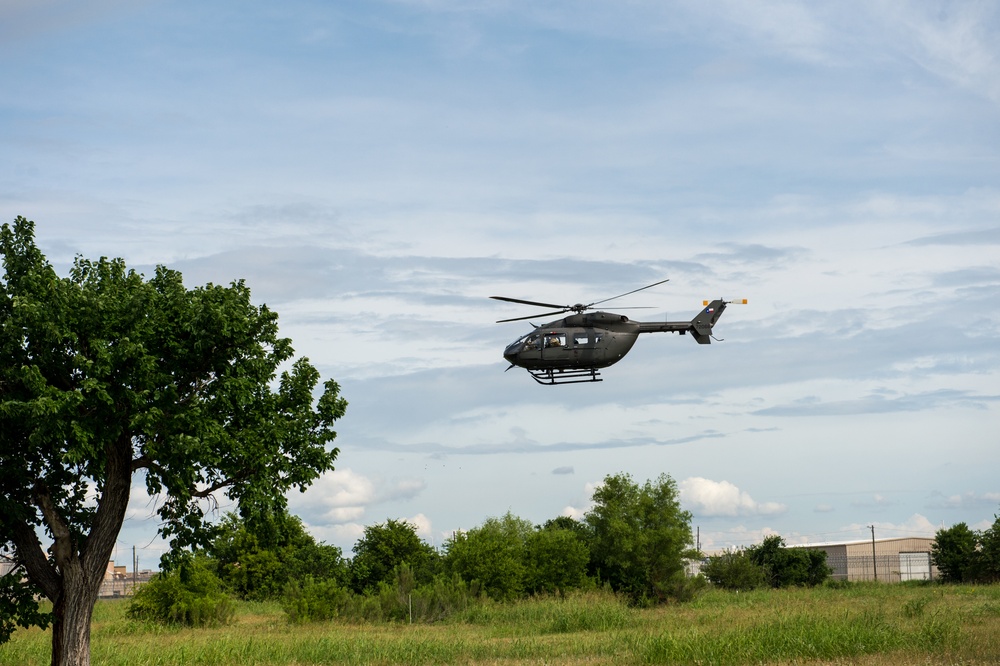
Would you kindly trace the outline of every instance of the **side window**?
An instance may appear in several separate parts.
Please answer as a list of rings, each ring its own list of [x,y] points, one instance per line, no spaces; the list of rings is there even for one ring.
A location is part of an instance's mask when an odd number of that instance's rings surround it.
[[[589,336],[584,332],[580,333],[574,333],[574,345],[578,347],[587,345],[589,341]]]
[[[545,348],[566,347],[566,335],[562,333],[558,334],[546,334],[544,338]]]
[[[534,334],[526,339],[524,346],[524,350],[535,350],[539,349],[540,344],[539,336],[538,334]]]

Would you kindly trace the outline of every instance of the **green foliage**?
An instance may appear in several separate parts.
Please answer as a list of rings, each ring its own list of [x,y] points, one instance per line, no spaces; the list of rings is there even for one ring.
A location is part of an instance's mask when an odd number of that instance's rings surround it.
[[[996,516],[992,526],[982,532],[979,541],[978,573],[980,581],[992,583],[1000,581],[1000,517]]]
[[[222,582],[213,572],[213,564],[203,557],[189,557],[173,572],[159,574],[138,589],[129,603],[127,614],[130,618],[167,624],[179,624],[193,627],[226,625],[234,615],[235,607],[229,596],[223,590]]]
[[[822,584],[829,578],[830,570],[826,563],[826,552],[816,550],[785,547],[783,539],[775,534],[765,538],[761,543],[742,550],[731,551],[709,557],[701,570],[711,583],[724,589],[739,590],[749,590],[764,586],[779,588],[791,586],[814,586]]]
[[[464,611],[477,601],[477,588],[466,584],[460,577],[439,575],[427,583],[417,585],[413,572],[407,564],[401,564],[396,570],[392,581],[382,581],[375,593],[357,594],[331,581],[317,581],[310,578],[289,583],[281,603],[290,622],[299,624],[336,619],[358,622],[386,621],[424,623],[437,622],[458,612]]]
[[[617,592],[627,595],[633,602],[642,604],[665,600],[675,591],[684,575],[684,560],[692,540],[690,525],[691,514],[681,509],[676,483],[667,475],[661,475],[655,482],[647,481],[641,488],[627,473],[606,477],[593,496],[594,507],[587,513],[585,519],[592,533],[591,550],[591,566],[601,582],[606,582]]]
[[[386,523],[366,527],[363,535],[357,542],[354,548],[355,555],[350,566],[350,586],[353,591],[360,593],[376,591],[381,583],[390,582],[397,567],[404,564],[409,566],[421,583],[432,579],[438,568],[438,553],[417,535],[415,526],[407,522],[387,519]]]
[[[990,583],[1000,581],[1000,517],[996,516],[992,526],[981,532],[973,531],[963,522],[937,532],[932,549],[932,561],[939,569],[942,581],[951,583],[968,582]]]
[[[589,559],[589,549],[577,531],[558,527],[536,530],[527,535],[525,541],[525,558],[526,570],[525,589],[530,594],[555,593],[565,594],[566,590],[582,588],[587,583],[587,567]]]
[[[41,611],[35,599],[37,592],[31,585],[23,580],[23,570],[19,567],[15,567],[6,574],[0,577],[0,644],[7,642],[17,626],[25,627],[36,626],[44,629],[51,623],[51,613]]]
[[[13,549],[32,586],[53,602],[53,648],[82,660],[89,635],[82,627],[64,624],[65,608],[92,608],[124,518],[135,472],[141,474],[149,494],[160,496],[161,533],[177,547],[207,543],[212,529],[204,520],[205,502],[224,492],[246,520],[283,510],[288,489],[308,486],[318,475],[332,468],[336,456],[334,423],[347,409],[336,382],[327,381],[318,396],[319,372],[304,359],[293,360],[291,341],[278,335],[277,315],[264,306],[254,305],[244,282],[187,289],[179,272],[160,266],[148,280],[119,260],[77,258],[67,278],[59,277],[34,243],[34,224],[19,216],[13,224],[0,227],[0,250],[4,272],[0,279],[0,539],[0,550]],[[44,533],[52,544],[47,554],[37,536]],[[86,622],[90,612],[72,614],[75,623]]]
[[[509,512],[500,518],[488,518],[482,525],[467,532],[457,532],[445,545],[445,561],[448,569],[470,583],[478,583],[486,595],[497,601],[509,601],[520,597],[525,592],[528,572],[526,562],[526,542],[533,529],[530,522],[516,517]]]
[[[956,583],[970,581],[976,579],[978,535],[962,521],[950,528],[938,530],[931,548],[932,561],[939,571],[942,582]]]
[[[326,621],[340,616],[349,603],[351,594],[348,590],[333,580],[316,580],[310,577],[304,579],[291,581],[286,585],[281,602],[282,608],[290,622],[299,624],[309,622]]]
[[[830,569],[826,564],[826,552],[822,551],[802,548],[786,548],[782,536],[770,535],[759,544],[746,548],[745,555],[749,560],[763,569],[767,583],[773,587],[802,586],[812,586],[820,584],[830,575]]]
[[[701,568],[701,572],[712,584],[724,589],[745,591],[765,586],[767,576],[764,567],[754,562],[746,555],[745,551],[727,551],[717,555],[709,556]]]
[[[206,551],[216,562],[218,574],[228,588],[241,598],[251,600],[279,599],[290,582],[310,577],[321,581],[330,580],[339,585],[346,584],[348,574],[347,565],[338,547],[318,543],[306,531],[298,517],[280,512],[261,520],[248,524],[234,514],[228,514],[220,524],[215,538]]]

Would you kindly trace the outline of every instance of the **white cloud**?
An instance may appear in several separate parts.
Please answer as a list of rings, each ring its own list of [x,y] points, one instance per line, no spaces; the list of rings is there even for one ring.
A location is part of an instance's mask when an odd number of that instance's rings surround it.
[[[295,491],[289,494],[289,506],[297,513],[307,516],[311,525],[348,525],[362,520],[371,507],[397,500],[415,498],[425,489],[426,483],[422,480],[411,477],[394,478],[390,480],[372,479],[349,468],[341,468],[323,475],[303,493]]]
[[[701,548],[703,553],[711,554],[715,552],[740,548],[760,543],[767,537],[780,534],[771,527],[764,527],[751,529],[741,524],[728,530],[722,531],[703,530],[700,532]]]
[[[896,9],[887,17],[907,31],[904,36],[909,37],[908,52],[916,61],[933,73],[962,87],[987,96],[996,103],[1000,103],[1000,49],[996,35],[998,17],[996,2],[975,2],[949,3],[945,6],[932,2],[927,11],[921,11],[911,3],[887,3]]]
[[[714,481],[700,477],[692,477],[678,483],[682,505],[696,515],[709,517],[718,516],[772,515],[784,512],[787,506],[774,502],[759,502],[730,482],[726,481]]]
[[[861,534],[871,531],[873,525],[876,540],[881,539],[912,536],[931,537],[936,533],[940,526],[936,526],[926,517],[921,514],[915,513],[901,523],[886,521],[874,521],[868,524],[855,523],[842,528],[846,532],[854,532]]]
[[[432,538],[433,533],[431,520],[424,513],[419,513],[410,517],[404,518],[404,520],[413,526],[418,536],[426,540]]]
[[[1000,492],[989,492],[981,493],[973,491],[968,491],[961,494],[954,494],[946,497],[942,496],[935,499],[929,505],[935,508],[956,509],[977,509],[995,507],[1000,503]]]
[[[864,508],[864,507],[873,508],[880,508],[895,505],[895,501],[886,497],[880,493],[874,493],[868,498],[863,498],[852,502],[852,506]]]

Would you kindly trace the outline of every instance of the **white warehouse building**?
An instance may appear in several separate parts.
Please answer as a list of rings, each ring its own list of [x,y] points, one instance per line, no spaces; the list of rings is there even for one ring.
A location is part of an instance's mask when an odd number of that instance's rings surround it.
[[[899,538],[788,545],[788,547],[821,550],[827,552],[827,563],[832,570],[831,578],[835,580],[854,581],[904,582],[914,580],[934,580],[940,575],[931,560],[931,549],[935,540],[931,537],[905,537]]]

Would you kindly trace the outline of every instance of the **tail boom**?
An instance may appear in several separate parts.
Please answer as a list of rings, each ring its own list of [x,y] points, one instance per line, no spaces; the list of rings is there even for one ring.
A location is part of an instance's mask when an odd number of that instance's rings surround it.
[[[691,321],[669,322],[639,322],[639,333],[654,332],[674,332],[682,334],[690,333],[699,344],[710,344],[714,326],[721,316],[728,304],[737,303],[746,304],[746,299],[728,301],[721,299],[710,301],[704,301],[704,307]]]

